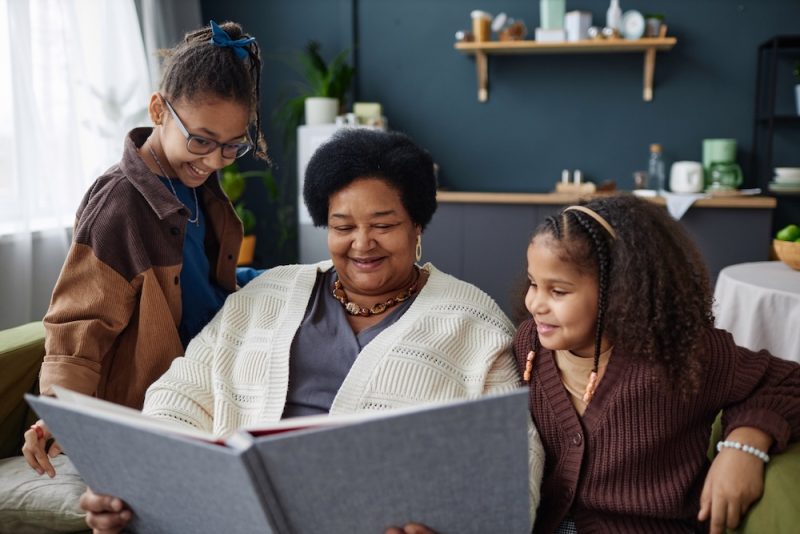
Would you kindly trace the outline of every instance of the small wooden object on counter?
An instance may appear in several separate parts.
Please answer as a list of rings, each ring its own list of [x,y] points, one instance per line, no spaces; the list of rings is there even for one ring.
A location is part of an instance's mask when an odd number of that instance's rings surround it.
[[[596,185],[590,182],[578,183],[571,183],[557,182],[555,190],[558,193],[569,193],[579,195],[588,195],[596,192]]]
[[[666,24],[661,24],[659,37],[648,37],[635,40],[617,39],[598,39],[558,42],[539,42],[532,40],[475,42],[456,42],[454,48],[462,53],[474,55],[476,59],[476,68],[478,83],[478,101],[483,102],[488,101],[488,55],[533,54],[567,54],[590,53],[631,53],[644,52],[643,100],[648,102],[653,100],[653,85],[656,51],[670,51],[677,42],[676,37],[666,37],[667,28]]]

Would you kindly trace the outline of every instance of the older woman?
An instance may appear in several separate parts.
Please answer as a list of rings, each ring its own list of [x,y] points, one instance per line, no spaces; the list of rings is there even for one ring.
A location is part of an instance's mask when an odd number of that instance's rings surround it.
[[[421,403],[471,397],[518,388],[518,378],[511,352],[512,324],[490,297],[475,287],[439,271],[431,263],[419,268],[422,233],[437,207],[432,158],[403,134],[348,128],[319,148],[308,165],[303,196],[315,225],[327,227],[331,261],[270,269],[227,300],[222,310],[188,347],[186,357],[176,359],[167,373],[148,389],[143,412],[147,414],[223,435],[236,429],[298,415],[392,409]],[[108,512],[122,506],[117,499],[87,493],[82,500],[91,527],[101,529],[121,526],[130,512]],[[531,507],[536,510],[544,457],[538,435],[532,428],[530,446]]]

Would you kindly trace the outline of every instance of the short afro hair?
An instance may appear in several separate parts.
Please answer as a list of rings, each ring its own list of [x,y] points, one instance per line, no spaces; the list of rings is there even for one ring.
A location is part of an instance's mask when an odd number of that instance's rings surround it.
[[[304,200],[315,226],[327,226],[330,197],[360,178],[375,178],[383,180],[398,191],[403,205],[414,224],[424,229],[431,219],[436,209],[436,180],[433,161],[429,153],[415,144],[408,136],[397,132],[387,132],[364,128],[344,128],[316,150],[306,169],[303,192]]]

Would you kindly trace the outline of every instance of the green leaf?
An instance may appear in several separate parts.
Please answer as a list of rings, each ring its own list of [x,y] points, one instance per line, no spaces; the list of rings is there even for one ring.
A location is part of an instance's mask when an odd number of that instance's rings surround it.
[[[244,203],[239,203],[235,208],[237,215],[242,222],[243,230],[244,235],[250,235],[254,229],[256,224],[255,216],[252,211],[244,207]]]
[[[223,190],[230,201],[235,204],[241,197],[244,192],[246,186],[245,179],[240,172],[239,172],[235,162],[222,169],[220,184]]]

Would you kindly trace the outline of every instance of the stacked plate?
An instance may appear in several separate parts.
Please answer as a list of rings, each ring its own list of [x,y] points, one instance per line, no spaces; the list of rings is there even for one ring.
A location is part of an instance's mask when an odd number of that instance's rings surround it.
[[[774,181],[769,183],[769,189],[774,192],[796,193],[800,193],[800,167],[776,167]]]

